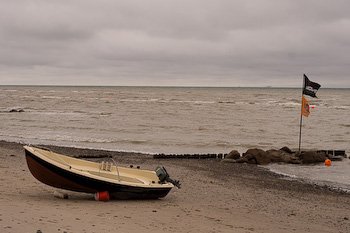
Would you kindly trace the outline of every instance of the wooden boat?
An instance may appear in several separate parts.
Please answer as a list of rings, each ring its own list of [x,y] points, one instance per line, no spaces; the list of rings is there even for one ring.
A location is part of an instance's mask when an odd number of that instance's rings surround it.
[[[164,168],[159,165],[155,171],[151,171],[129,168],[119,167],[111,163],[106,162],[98,163],[75,158],[55,153],[49,150],[28,146],[24,146],[27,163],[30,171],[35,178],[48,185],[58,188],[79,192],[94,193],[108,191],[111,198],[158,198],[165,197],[174,186],[174,184],[179,187],[178,181],[172,181]]]

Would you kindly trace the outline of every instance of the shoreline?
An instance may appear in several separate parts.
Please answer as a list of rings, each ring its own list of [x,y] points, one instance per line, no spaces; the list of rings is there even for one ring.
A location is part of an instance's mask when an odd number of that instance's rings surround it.
[[[115,156],[132,157],[136,158],[138,156],[145,159],[160,159],[161,162],[164,158],[162,157],[155,158],[154,155],[160,155],[162,154],[157,154],[142,152],[124,151],[104,149],[99,149],[86,147],[68,146],[60,146],[49,144],[35,144],[31,146],[39,146],[50,149],[58,153],[71,156],[82,159],[94,159],[94,154],[99,154],[103,153],[107,154],[104,157],[112,156],[111,157]],[[258,165],[258,167],[266,172],[270,173],[280,179],[294,181],[302,183],[306,185],[310,185],[316,188],[322,189],[343,194],[350,194],[350,190],[343,188],[322,183],[304,179],[294,177],[290,175],[278,172],[273,171],[270,169],[263,166]],[[14,141],[10,141],[0,140],[0,145],[9,143],[14,145],[18,144],[23,146],[28,144],[23,143]],[[228,155],[226,154],[218,153],[217,156],[224,155]],[[217,157],[220,162],[222,158]],[[213,159],[212,157],[207,159]],[[198,160],[197,158],[193,160]],[[183,158],[186,160],[187,158]]]
[[[154,159],[152,155],[139,153],[84,149],[80,148],[53,146],[45,146],[58,153],[73,156],[86,155],[91,156],[104,155],[113,156],[119,166],[140,165],[142,169],[153,170],[159,164],[165,166],[170,174],[171,178],[180,180],[183,189],[173,189],[165,198],[153,200],[112,200],[108,202],[98,202],[93,200],[93,195],[72,192],[68,192],[69,199],[59,199],[54,197],[53,193],[56,189],[41,183],[32,176],[27,167],[22,143],[0,141],[0,179],[2,187],[0,198],[1,205],[10,207],[0,211],[0,219],[3,232],[35,232],[39,229],[43,232],[111,232],[117,230],[125,232],[238,232],[350,232],[349,210],[350,202],[350,195],[323,187],[294,180],[284,179],[279,175],[259,166],[253,165],[222,163],[220,159]]]
[[[326,184],[325,182],[319,181],[314,181],[310,179],[303,178],[299,178],[292,175],[286,174],[287,173],[273,171],[267,168],[264,168],[268,171],[275,174],[280,178],[282,179],[294,181],[299,182],[304,184],[313,186],[313,187],[321,189],[328,190],[332,192],[343,194],[350,195],[350,189],[341,184],[337,185],[336,184],[332,185]]]

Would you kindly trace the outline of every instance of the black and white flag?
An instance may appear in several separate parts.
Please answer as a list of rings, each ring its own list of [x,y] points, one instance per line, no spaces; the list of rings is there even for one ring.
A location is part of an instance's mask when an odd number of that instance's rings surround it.
[[[317,98],[316,94],[318,90],[321,86],[320,84],[310,81],[306,75],[304,73],[304,83],[303,94],[308,95],[312,97],[313,97]]]

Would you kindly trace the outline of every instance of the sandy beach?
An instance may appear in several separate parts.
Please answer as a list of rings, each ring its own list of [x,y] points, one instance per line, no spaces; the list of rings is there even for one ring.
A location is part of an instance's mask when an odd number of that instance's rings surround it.
[[[291,180],[287,180],[254,165],[223,163],[218,159],[155,159],[150,155],[132,153],[103,151],[49,146],[53,151],[71,156],[86,155],[112,155],[120,166],[139,165],[143,169],[154,170],[157,165],[162,165],[166,167],[172,178],[180,180],[182,185],[181,189],[174,188],[165,198],[153,200],[111,200],[107,202],[96,202],[92,194],[88,194],[65,191],[68,195],[69,199],[62,199],[55,197],[53,193],[57,190],[38,181],[33,177],[28,169],[24,154],[23,145],[19,144],[0,141],[0,174],[1,190],[0,201],[1,209],[0,216],[1,232],[62,232],[201,232],[270,232],[350,232],[350,194],[332,191],[325,187],[320,187]]]

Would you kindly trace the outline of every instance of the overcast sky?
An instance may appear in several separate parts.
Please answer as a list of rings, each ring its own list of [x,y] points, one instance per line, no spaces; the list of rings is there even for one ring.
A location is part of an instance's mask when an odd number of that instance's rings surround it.
[[[350,87],[350,1],[302,0],[140,0],[116,1],[112,0],[0,0],[0,85],[128,85],[185,86],[252,86],[301,87],[303,73],[307,74],[310,80],[319,83],[324,87]]]

